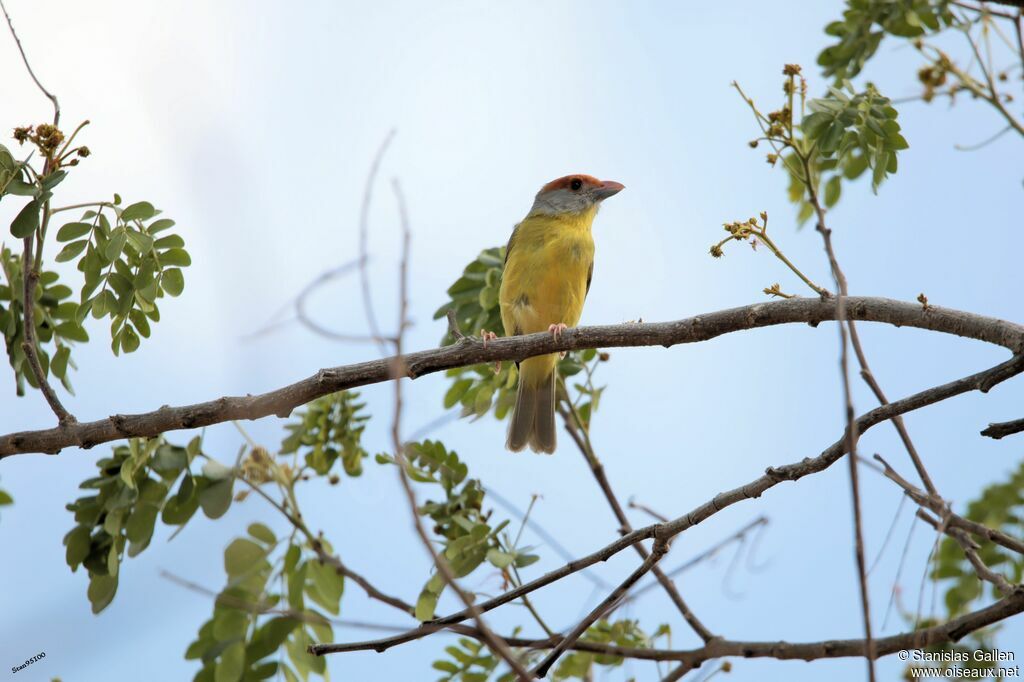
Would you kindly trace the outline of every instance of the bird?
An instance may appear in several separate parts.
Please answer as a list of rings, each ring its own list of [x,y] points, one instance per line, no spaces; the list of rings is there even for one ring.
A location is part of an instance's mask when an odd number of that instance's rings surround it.
[[[556,339],[579,322],[593,274],[594,246],[591,228],[602,202],[622,190],[625,185],[614,181],[602,181],[590,175],[576,174],[561,177],[544,185],[536,195],[529,213],[514,229],[507,245],[499,298],[500,313],[506,336],[521,335],[547,331]],[[508,428],[506,447],[516,453],[528,445],[533,452],[553,453],[556,446],[555,419],[555,384],[558,353],[527,358],[520,363],[517,396]],[[485,341],[497,335],[483,332]]]

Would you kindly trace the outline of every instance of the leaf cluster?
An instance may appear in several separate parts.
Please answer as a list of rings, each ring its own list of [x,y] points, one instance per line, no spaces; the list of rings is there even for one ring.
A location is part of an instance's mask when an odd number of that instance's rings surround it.
[[[885,35],[911,38],[938,31],[955,23],[955,17],[949,8],[950,0],[848,0],[848,7],[844,12],[841,19],[828,24],[825,29],[826,34],[837,39],[835,43],[825,48],[819,55],[817,61],[826,76],[833,76],[839,81],[857,76],[877,50]]]
[[[193,679],[197,682],[231,682],[267,679],[275,676],[290,682],[307,679],[311,673],[326,677],[326,660],[308,653],[307,648],[314,643],[334,641],[333,630],[330,619],[306,600],[331,614],[339,614],[345,578],[292,540],[280,540],[266,525],[255,523],[248,527],[248,537],[235,538],[225,550],[223,560],[228,583],[217,596],[211,618],[202,625],[186,652],[185,659],[201,661],[202,667]],[[287,660],[278,652],[283,646]]]
[[[62,282],[56,272],[47,270],[40,273],[38,283],[34,291],[34,312],[35,336],[38,343],[37,355],[45,377],[54,374],[68,391],[73,392],[67,369],[75,367],[71,354],[73,343],[89,341],[89,335],[77,319],[78,303],[68,300],[74,292]],[[0,331],[3,335],[9,362],[14,372],[17,396],[24,395],[26,382],[34,388],[38,388],[34,375],[27,367],[24,347],[24,291],[22,258],[3,246],[0,250],[0,272],[4,276],[0,281]]]
[[[437,501],[429,500],[421,505],[417,512],[433,521],[433,531],[442,541],[442,553],[456,577],[465,577],[486,562],[501,570],[525,567],[537,561],[538,557],[523,549],[510,548],[508,543],[501,540],[500,533],[508,524],[507,519],[492,527],[490,520],[492,511],[483,512],[484,491],[479,480],[468,478],[468,468],[455,452],[447,450],[443,444],[436,441],[427,440],[407,444],[404,453],[406,473],[414,482],[439,486],[445,497]],[[421,591],[416,606],[416,617],[422,621],[432,618],[438,601],[446,586],[443,576],[435,572]],[[380,453],[376,458],[379,463],[397,464],[395,457]]]
[[[766,115],[736,86],[754,114],[764,136],[749,143],[755,148],[763,138],[773,147],[766,160],[773,166],[781,164],[789,176],[789,199],[798,205],[798,222],[802,224],[815,213],[814,203],[829,209],[840,200],[843,182],[857,179],[870,169],[872,190],[876,191],[884,180],[898,169],[897,154],[910,146],[902,135],[896,108],[870,83],[860,92],[846,79],[837,87],[829,87],[825,97],[807,100],[807,86],[798,65],[788,65],[783,69],[785,102],[781,108]]]
[[[129,353],[139,349],[140,337],[149,338],[151,329],[149,324],[160,320],[158,301],[165,296],[179,296],[185,287],[182,268],[191,264],[191,257],[184,248],[184,240],[176,233],[161,234],[176,225],[173,220],[157,217],[160,213],[150,202],[141,201],[121,208],[121,198],[115,194],[114,202],[100,204],[82,214],[80,220],[63,225],[56,234],[57,241],[66,244],[56,257],[56,262],[76,262],[84,277],[76,319],[80,324],[90,313],[94,319],[110,319],[111,347],[115,355],[122,351]]]
[[[457,644],[448,646],[444,650],[448,657],[436,660],[432,664],[433,669],[440,671],[445,674],[438,678],[437,682],[487,682],[498,668],[501,660],[484,648],[482,644],[474,640],[465,637],[457,639]],[[496,682],[512,682],[516,679],[515,672],[508,671],[496,678]],[[518,627],[512,636],[518,634]]]
[[[76,524],[65,536],[66,560],[73,572],[83,565],[89,574],[88,596],[95,614],[108,606],[116,594],[120,564],[126,557],[133,557],[144,551],[151,541],[158,516],[168,525],[180,526],[186,523],[200,505],[209,518],[219,518],[231,503],[231,480],[191,474],[190,464],[199,451],[199,440],[195,439],[185,448],[156,439],[130,439],[127,444],[115,447],[111,456],[97,461],[98,475],[84,481],[79,488],[90,492],[66,506],[73,513]],[[181,481],[176,492],[171,492],[172,486],[180,477]]]
[[[362,474],[362,459],[368,455],[361,443],[362,435],[369,417],[364,410],[366,403],[358,401],[359,392],[343,391],[322,397],[308,404],[304,410],[298,413],[298,420],[284,426],[289,433],[281,445],[279,455],[302,455],[307,466],[321,476],[329,474],[335,462],[340,459],[345,474],[354,477]]]
[[[580,641],[634,648],[650,648],[654,639],[670,633],[669,626],[661,625],[653,636],[649,636],[640,626],[638,621],[629,619],[610,621],[603,619],[594,624],[581,636]],[[583,680],[593,679],[595,665],[610,667],[620,666],[624,661],[623,657],[579,651],[575,651],[565,656],[556,668],[553,675],[554,680],[578,679]]]

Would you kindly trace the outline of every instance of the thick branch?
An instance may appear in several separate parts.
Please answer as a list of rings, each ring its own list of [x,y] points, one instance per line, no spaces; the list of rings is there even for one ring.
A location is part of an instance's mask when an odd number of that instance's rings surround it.
[[[793,298],[724,310],[671,322],[584,327],[568,331],[557,340],[544,333],[495,340],[487,345],[468,341],[441,348],[407,354],[400,363],[390,358],[321,370],[310,377],[280,389],[253,396],[225,397],[202,403],[176,407],[166,406],[150,413],[118,415],[92,422],[83,422],[70,427],[11,433],[0,437],[0,458],[19,453],[56,453],[66,446],[86,447],[130,437],[152,437],[172,430],[202,427],[231,420],[256,419],[272,415],[286,417],[295,408],[321,396],[338,391],[394,379],[394,367],[405,365],[405,376],[413,378],[451,368],[501,360],[516,360],[559,351],[602,347],[663,346],[704,341],[732,332],[774,325],[801,322],[813,325],[836,318],[836,302]],[[1024,349],[1024,326],[975,314],[932,306],[925,312],[919,304],[872,297],[850,297],[846,300],[847,318],[937,331],[988,342],[1017,352]]]

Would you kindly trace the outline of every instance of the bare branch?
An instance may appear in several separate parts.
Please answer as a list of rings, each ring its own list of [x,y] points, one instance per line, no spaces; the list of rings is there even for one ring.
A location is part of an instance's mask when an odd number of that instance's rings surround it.
[[[32,68],[26,54],[21,42],[16,32],[11,19],[2,0],[0,0],[0,10],[2,10],[8,25],[11,34],[16,44],[23,61],[24,66],[37,87],[52,103],[54,111],[53,126],[59,127],[60,111],[60,107],[57,97],[45,88],[37,77]]]
[[[751,531],[767,526],[769,522],[768,517],[760,516],[733,533],[702,552],[696,555],[679,566],[667,572],[666,577],[671,578],[687,571],[705,561],[715,556],[725,547],[737,541],[744,542]],[[646,585],[638,589],[623,600],[623,604],[635,600],[656,587],[656,583],[650,582]],[[667,517],[664,521],[668,521]]]
[[[810,661],[824,658],[857,657],[866,656],[868,651],[867,642],[863,639],[849,639],[802,643],[776,642],[745,642],[715,641],[701,648],[688,652],[678,652],[678,659],[683,661],[682,665],[662,681],[678,680],[686,673],[709,660],[726,656],[741,656],[747,658],[773,658],[781,660],[799,660]],[[1024,594],[1016,593],[986,607],[939,625],[874,640],[874,656],[879,657],[889,655],[902,650],[917,649],[958,641],[970,633],[1015,615],[1024,611]]]
[[[585,459],[620,525],[620,532],[624,534],[631,532],[632,527],[619,502],[605,474],[604,469],[594,450],[579,414],[571,402],[567,400],[568,408],[559,405],[558,410],[567,431]],[[716,637],[692,611],[679,592],[674,583],[654,562],[650,567],[656,579],[666,592],[689,626],[706,642]],[[643,545],[638,543],[633,547],[645,562],[649,559],[649,553]]]
[[[1000,439],[1006,436],[1015,434],[1024,431],[1024,418],[1010,421],[998,423],[990,423],[988,427],[981,431],[981,435],[996,439]]]
[[[414,378],[451,368],[507,360],[514,360],[566,350],[682,344],[705,341],[731,332],[781,324],[803,322],[813,326],[836,317],[835,301],[795,298],[729,309],[671,322],[582,327],[568,331],[557,340],[547,333],[496,339],[484,348],[481,343],[468,341],[441,348],[411,353],[402,358],[406,377]],[[0,436],[0,458],[21,453],[56,453],[68,446],[89,448],[98,444],[131,437],[152,437],[172,430],[196,428],[233,420],[251,420],[273,415],[287,417],[293,409],[324,395],[360,386],[393,380],[394,357],[322,370],[308,378],[267,393],[242,397],[222,397],[208,402],[176,407],[165,406],[150,413],[119,415],[70,427],[12,433]],[[933,306],[926,313],[919,304],[872,297],[851,297],[846,300],[849,318],[933,330],[992,343],[1016,352],[1024,349],[1024,326],[984,316]]]
[[[646,573],[652,570],[655,566],[668,551],[668,540],[656,536],[652,550],[640,566],[631,574],[561,640],[533,671],[537,676],[543,678],[564,651],[579,639],[591,625],[616,606],[632,586],[636,584]]]
[[[1019,586],[1010,584],[1004,576],[993,571],[987,566],[977,553],[979,545],[972,539],[962,529],[953,527],[948,524],[936,519],[923,509],[919,509],[917,515],[939,533],[947,535],[954,539],[960,546],[965,556],[974,569],[979,579],[983,580],[992,584],[1005,596],[1012,595]]]
[[[684,668],[679,676],[667,678],[677,680],[684,674],[710,660],[724,657],[767,658],[809,661],[834,658],[863,657],[866,653],[865,639],[830,640],[796,643],[781,641],[735,641],[718,639],[697,649],[683,650],[624,647],[577,640],[565,649],[644,660],[681,662]],[[936,626],[910,631],[875,640],[876,657],[887,656],[902,650],[922,648],[958,641],[971,633],[1024,611],[1024,594],[1018,592],[989,606]],[[381,652],[411,640],[405,635],[345,644],[318,645],[312,648],[317,655],[359,651],[374,651]],[[551,649],[563,641],[561,637],[538,639],[503,637],[510,646],[531,649]],[[446,629],[458,634],[479,638],[479,633],[472,627],[452,625],[433,627],[434,632]]]
[[[911,499],[921,507],[929,510],[937,515],[951,527],[960,528],[972,534],[989,540],[1019,554],[1024,555],[1024,542],[1002,532],[965,518],[952,512],[947,502],[936,496],[928,494],[912,485],[901,476],[879,455],[875,455],[875,459],[883,464],[885,476],[900,486]]]
[[[846,440],[844,436],[824,450],[818,456],[780,467],[769,467],[764,475],[746,484],[723,493],[669,522],[648,526],[629,533],[599,550],[505,593],[476,605],[480,612],[484,613],[523,596],[610,557],[634,544],[657,536],[667,541],[730,506],[744,500],[757,498],[783,481],[793,481],[825,470],[843,456]],[[928,389],[872,410],[856,419],[855,427],[861,435],[874,426],[891,418],[973,390],[987,391],[996,385],[1024,371],[1024,354],[987,370]],[[435,619],[397,637],[400,643],[422,638],[446,626],[464,621],[472,615],[468,609],[444,617]],[[318,655],[348,650],[347,645],[324,644],[312,647],[310,651]],[[1019,604],[1015,613],[1024,609],[1024,604]],[[863,651],[863,640],[850,640],[860,643]]]

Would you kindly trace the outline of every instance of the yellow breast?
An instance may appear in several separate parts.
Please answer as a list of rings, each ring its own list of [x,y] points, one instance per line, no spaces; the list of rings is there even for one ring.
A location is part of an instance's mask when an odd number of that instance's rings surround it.
[[[587,291],[588,278],[592,270],[594,247],[591,230],[596,209],[576,214],[530,216],[517,226],[510,244],[499,298],[506,335],[531,333],[548,330],[549,325],[561,323],[574,327],[579,321]]]

